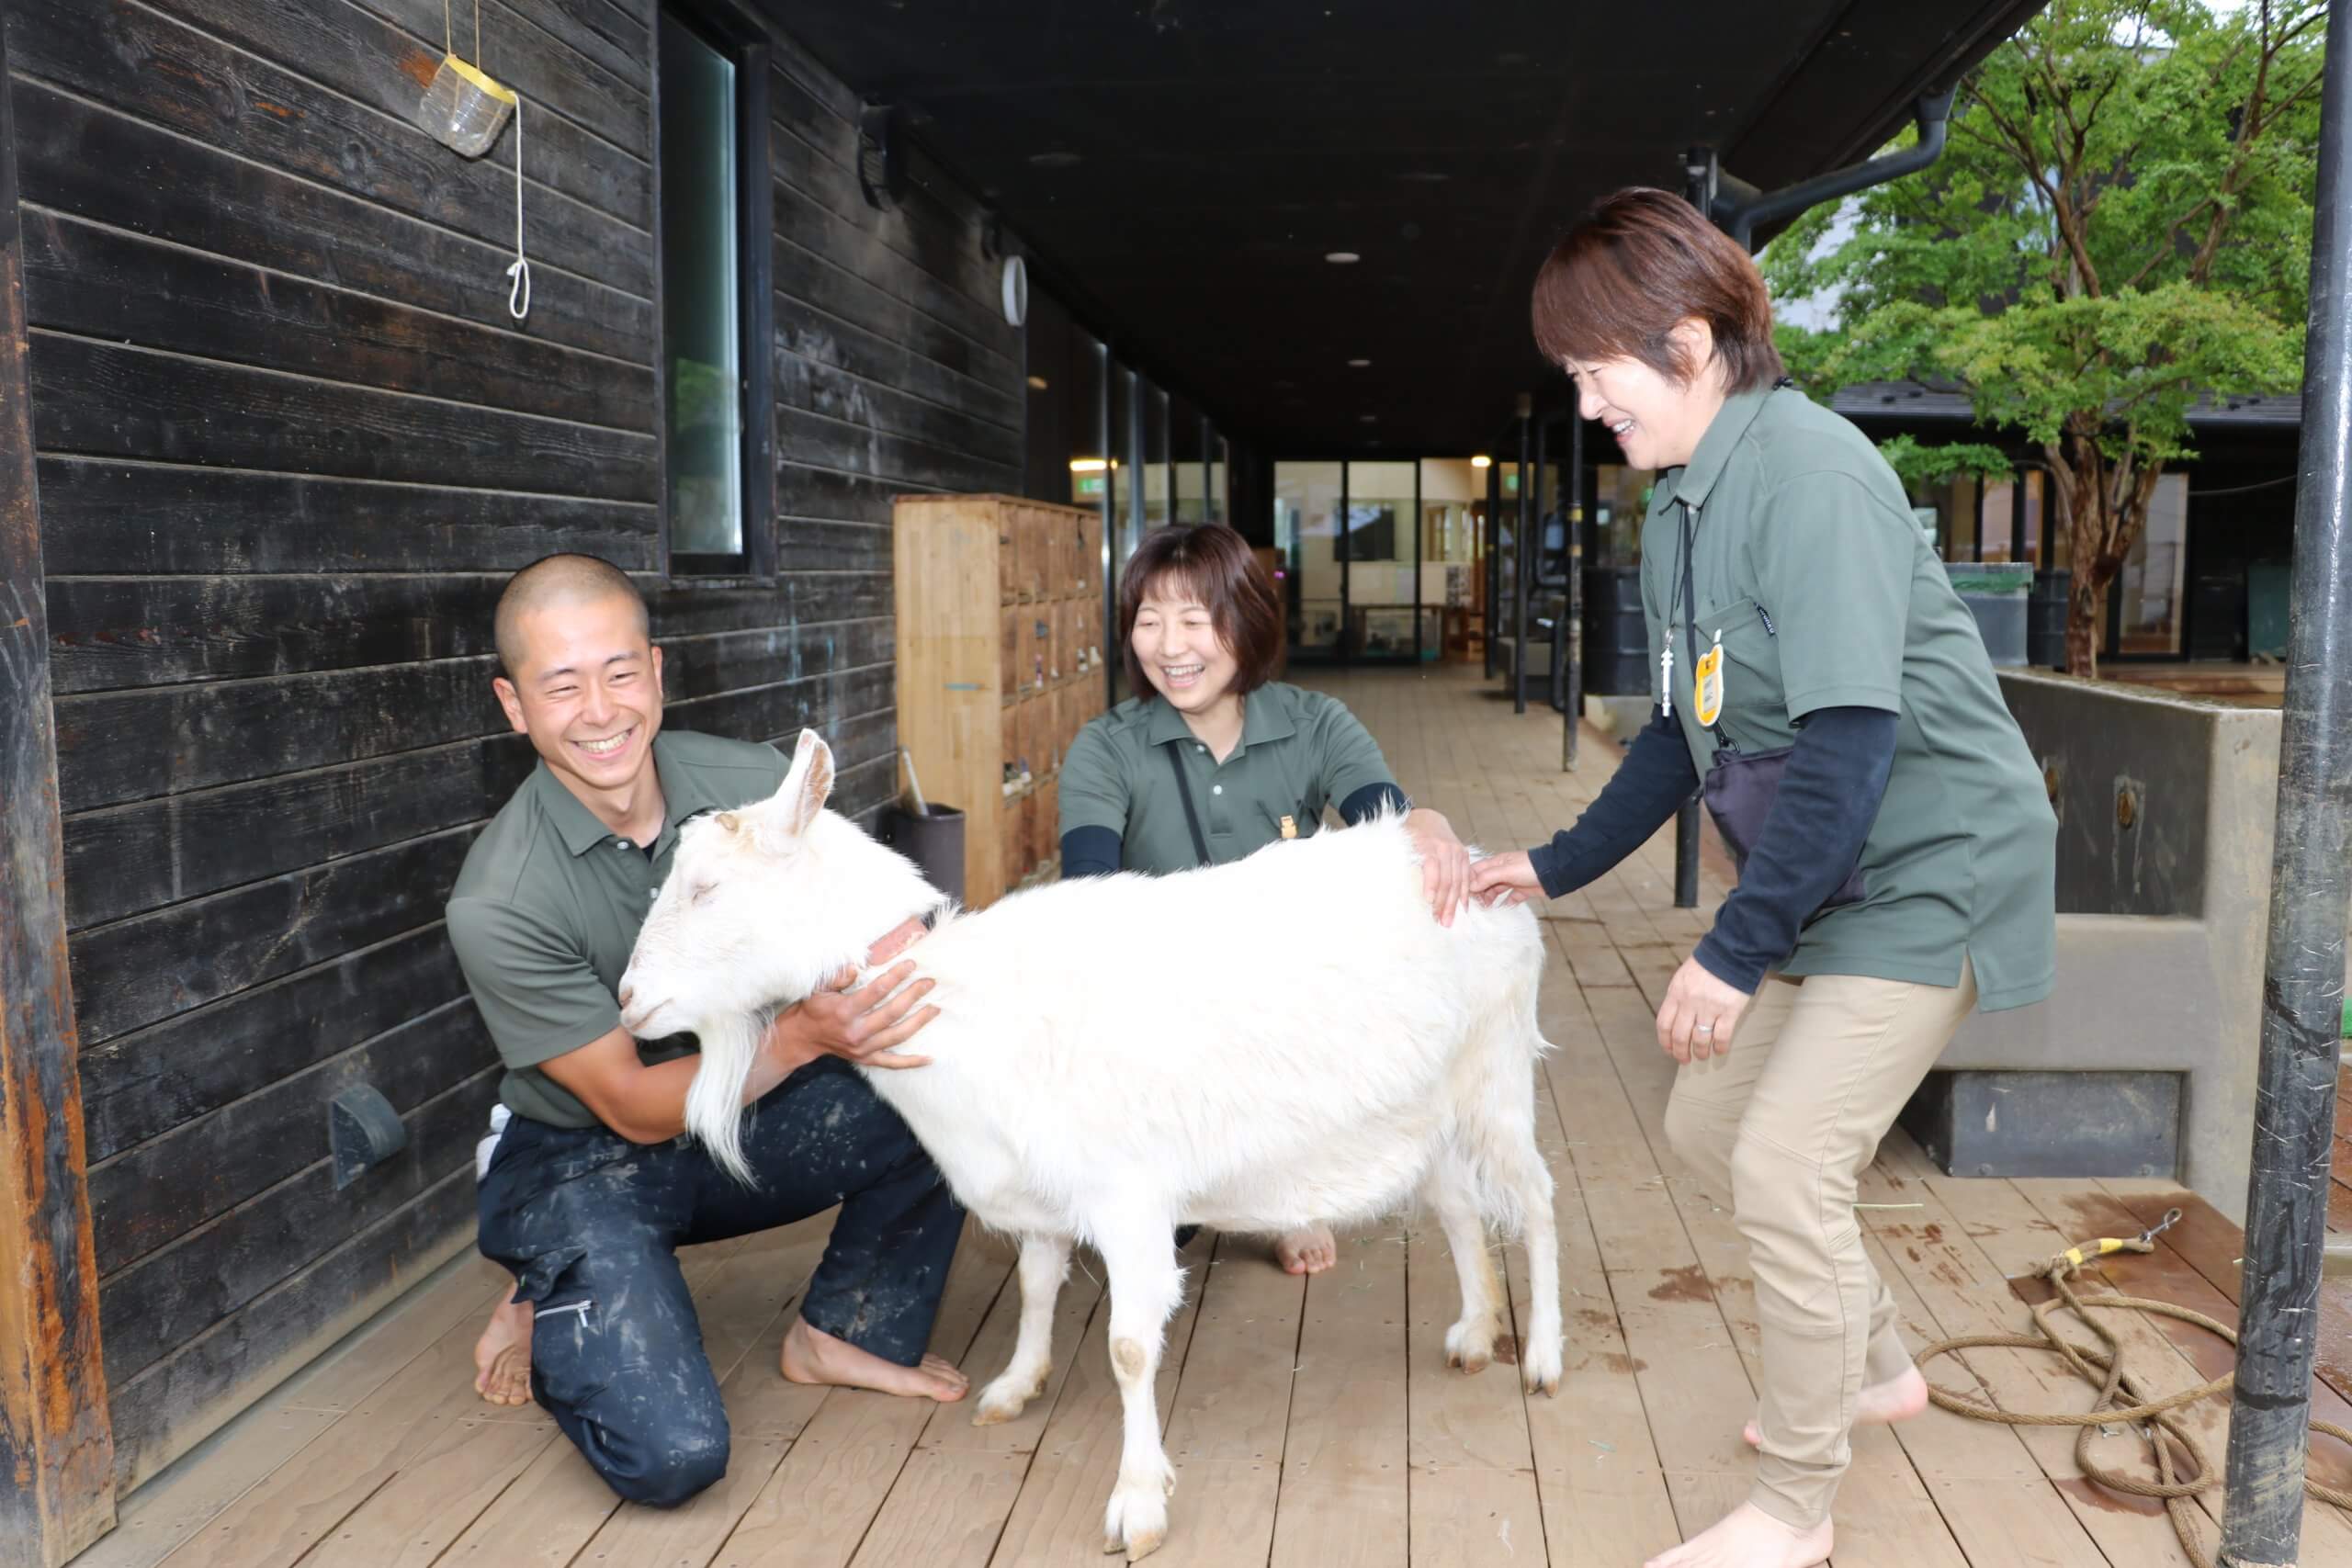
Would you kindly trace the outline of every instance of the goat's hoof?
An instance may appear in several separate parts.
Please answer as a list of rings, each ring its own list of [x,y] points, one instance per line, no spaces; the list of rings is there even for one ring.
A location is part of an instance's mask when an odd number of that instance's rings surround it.
[[[976,1427],[984,1427],[1008,1422],[1018,1417],[1031,1400],[1041,1395],[1051,1374],[1049,1367],[1023,1384],[1012,1382],[1009,1373],[992,1381],[982,1392],[971,1423]]]
[[[1540,1392],[1547,1395],[1556,1395],[1562,1378],[1562,1351],[1559,1340],[1555,1337],[1547,1341],[1532,1344],[1522,1348],[1521,1372],[1524,1388],[1531,1393]]]
[[[1467,1376],[1481,1372],[1492,1362],[1496,1325],[1490,1321],[1465,1320],[1453,1325],[1448,1330],[1445,1341],[1448,1365],[1458,1368]]]
[[[1129,1562],[1136,1561],[1161,1546],[1168,1529],[1167,1499],[1176,1485],[1173,1469],[1162,1463],[1159,1476],[1124,1477],[1111,1496],[1104,1521],[1104,1551],[1125,1552]]]

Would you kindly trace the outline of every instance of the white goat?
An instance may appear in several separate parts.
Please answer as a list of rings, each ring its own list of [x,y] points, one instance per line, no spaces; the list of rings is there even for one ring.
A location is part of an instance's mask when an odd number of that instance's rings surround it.
[[[976,1423],[1011,1420],[1047,1382],[1053,1309],[1074,1241],[1091,1243],[1109,1269],[1109,1354],[1125,1408],[1125,1454],[1105,1517],[1106,1549],[1138,1559],[1162,1542],[1174,1478],[1161,1446],[1154,1391],[1165,1324],[1182,1296],[1171,1232],[1186,1222],[1251,1234],[1379,1216],[1420,1195],[1439,1217],[1456,1263],[1464,1307],[1445,1337],[1449,1360],[1474,1373],[1490,1361],[1504,1304],[1484,1235],[1488,1219],[1524,1235],[1533,1302],[1520,1360],[1526,1388],[1556,1393],[1563,1353],[1551,1181],[1532,1133],[1541,941],[1531,911],[1471,907],[1446,929],[1428,910],[1418,856],[1400,820],[1389,818],[1273,847],[1232,864],[1155,879],[1125,874],[1023,891],[978,914],[953,914],[909,951],[941,1012],[908,1049],[933,1058],[927,1067],[865,1074],[933,1156],[962,1203],[989,1226],[1019,1236],[1023,1310],[1011,1364],[979,1393]],[[824,807],[834,776],[830,749],[804,730],[787,779],[771,800],[688,824],[624,976],[625,1022],[640,1038],[694,1030],[703,1052],[685,1112],[689,1130],[739,1177],[741,1089],[764,1018],[862,956],[871,940],[947,902],[908,863]]]

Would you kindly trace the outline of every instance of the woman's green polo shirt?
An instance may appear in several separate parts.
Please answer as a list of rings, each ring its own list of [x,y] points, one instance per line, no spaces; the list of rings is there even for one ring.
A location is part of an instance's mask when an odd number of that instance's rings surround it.
[[[1170,758],[1183,768],[1213,864],[1238,860],[1283,837],[1285,817],[1301,838],[1317,830],[1327,804],[1337,807],[1367,786],[1396,784],[1375,741],[1349,710],[1335,698],[1273,682],[1246,695],[1242,739],[1220,763],[1193,738],[1182,715],[1155,694],[1124,702],[1084,726],[1064,758],[1058,786],[1059,836],[1088,827],[1104,827],[1121,837],[1123,868],[1161,874],[1199,865]]]
[[[1724,680],[1719,728],[1746,753],[1792,746],[1804,718],[1815,709],[1856,705],[1897,715],[1897,744],[1889,784],[1860,862],[1867,897],[1813,919],[1781,973],[1858,975],[1951,987],[1968,956],[1986,1011],[2025,1005],[2046,998],[2054,979],[2054,818],[2040,771],[2005,703],[1973,619],[1914,518],[1902,486],[1866,437],[1846,420],[1787,389],[1736,394],[1714,418],[1689,465],[1662,478],[1644,526],[1641,576],[1654,685],[1669,640],[1673,650],[1672,709],[1702,778],[1718,745],[1695,716],[1686,620],[1693,620],[1702,654],[1720,642]],[[1690,598],[1679,600],[1686,510],[1693,525]]]

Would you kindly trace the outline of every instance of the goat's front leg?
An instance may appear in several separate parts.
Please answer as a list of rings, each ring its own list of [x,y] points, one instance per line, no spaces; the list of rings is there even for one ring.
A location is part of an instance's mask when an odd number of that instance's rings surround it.
[[[1057,1296],[1067,1274],[1071,1245],[1069,1237],[1029,1234],[1021,1237],[1018,1273],[1023,1299],[1016,1345],[1007,1368],[982,1391],[973,1422],[976,1427],[992,1425],[1017,1418],[1030,1400],[1042,1393],[1051,1371],[1051,1334]]]
[[[1160,1546],[1167,1530],[1167,1500],[1176,1482],[1162,1448],[1156,1393],[1165,1324],[1182,1299],[1182,1274],[1175,1261],[1170,1219],[1159,1213],[1111,1216],[1095,1238],[1107,1268],[1110,1298],[1109,1354],[1124,1408],[1124,1442],[1119,1476],[1106,1510],[1104,1551],[1124,1551],[1131,1562]]]

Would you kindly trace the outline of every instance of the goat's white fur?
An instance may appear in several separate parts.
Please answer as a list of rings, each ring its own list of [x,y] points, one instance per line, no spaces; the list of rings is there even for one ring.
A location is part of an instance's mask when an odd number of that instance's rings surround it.
[[[1485,1221],[1524,1235],[1533,1303],[1520,1361],[1527,1387],[1556,1393],[1563,1356],[1551,1181],[1532,1133],[1541,941],[1532,911],[1469,907],[1446,929],[1428,910],[1419,858],[1400,820],[1388,817],[1269,849],[1231,865],[1154,879],[1127,874],[1023,891],[976,915],[950,912],[909,953],[941,1013],[909,1048],[933,1059],[918,1070],[866,1070],[868,1081],[905,1119],[971,1213],[1019,1239],[1023,1310],[1012,1363],[980,1393],[976,1422],[1010,1420],[1046,1382],[1054,1300],[1076,1240],[1094,1245],[1109,1269],[1111,1359],[1125,1408],[1125,1454],[1106,1516],[1106,1549],[1141,1557],[1163,1539],[1173,1477],[1161,1447],[1153,1391],[1165,1322],[1182,1297],[1170,1232],[1184,1222],[1250,1233],[1372,1219],[1420,1196],[1439,1217],[1456,1261],[1464,1311],[1446,1337],[1449,1359],[1474,1372],[1490,1361],[1505,1300],[1485,1242]],[[904,860],[823,806],[833,769],[823,740],[804,730],[788,777],[772,800],[689,825],[624,977],[625,1021],[641,1038],[693,1029],[703,1055],[686,1106],[687,1129],[741,1178],[741,1097],[763,1021],[776,1006],[808,995],[897,923],[948,903]]]

